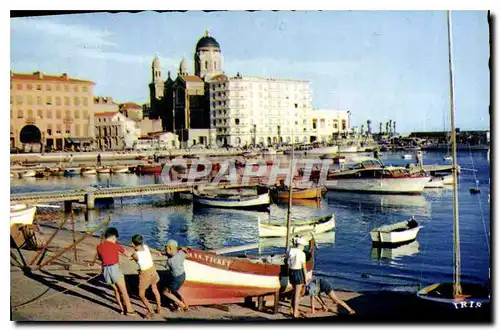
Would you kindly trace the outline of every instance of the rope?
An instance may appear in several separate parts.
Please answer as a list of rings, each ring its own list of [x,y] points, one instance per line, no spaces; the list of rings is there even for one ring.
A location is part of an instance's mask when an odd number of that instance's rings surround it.
[[[98,274],[86,280],[75,285],[73,285],[68,288],[67,289],[60,292],[55,293],[55,294],[48,297],[37,300],[39,298],[49,291],[51,287],[47,287],[47,290],[46,290],[42,293],[36,297],[26,302],[12,307],[12,308],[16,308],[30,304],[36,302],[38,302],[50,299],[62,294],[72,289],[84,284],[101,275],[101,273],[98,273]]]
[[[483,213],[483,209],[480,195],[477,195],[479,204],[482,222],[488,250],[488,254],[490,255],[490,248],[489,239],[488,241],[489,236],[487,232]],[[479,183],[477,179],[476,172],[478,171],[473,171],[474,176],[474,180],[475,182],[476,188],[479,192]],[[475,169],[474,162],[472,156],[471,148],[469,143],[469,153],[473,169]]]

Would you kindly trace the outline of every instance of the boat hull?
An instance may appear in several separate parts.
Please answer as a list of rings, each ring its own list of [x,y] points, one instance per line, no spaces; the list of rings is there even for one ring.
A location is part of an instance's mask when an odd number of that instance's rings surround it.
[[[140,174],[161,174],[163,169],[161,166],[144,166],[140,165],[136,167],[136,172]]]
[[[437,304],[438,307],[455,310],[483,309],[490,305],[490,290],[481,284],[467,283],[461,283],[462,291],[463,294],[470,295],[470,297],[453,299],[453,283],[437,283],[424,288],[417,292],[417,296],[421,299],[431,301]]]
[[[127,167],[117,167],[115,168],[111,168],[111,173],[127,173],[129,172],[129,168]]]
[[[309,189],[292,189],[292,199],[319,199],[323,195],[323,191],[322,188],[311,188]],[[288,199],[289,199],[289,192],[287,191],[279,191],[277,194],[279,199],[283,200]]]
[[[10,216],[10,222],[11,226],[15,224],[28,225],[33,223],[34,216],[36,212],[36,206],[29,206],[22,204],[14,204],[16,205],[11,205]]]
[[[36,176],[36,172],[33,170],[28,170],[26,171],[20,172],[19,175],[21,178],[35,177]]]
[[[326,222],[322,223],[311,224],[301,225],[291,225],[291,235],[294,235],[304,233],[309,233],[318,234],[330,231],[335,228],[335,219],[333,215]],[[286,226],[277,226],[265,224],[259,224],[259,237],[285,237],[287,230]]]
[[[389,226],[385,226],[374,229],[370,233],[373,245],[400,245],[411,242],[415,240],[421,227],[417,226],[410,228],[406,228],[408,223],[407,221],[402,222]],[[404,231],[395,231],[396,229],[402,230]],[[394,230],[387,230],[391,228]]]
[[[270,198],[268,193],[263,194],[259,195],[252,199],[241,200],[233,199],[235,200],[204,197],[197,194],[193,192],[193,203],[198,206],[208,207],[223,208],[249,209],[265,209],[269,208],[270,204]]]
[[[396,194],[419,194],[423,192],[424,187],[429,181],[430,177],[412,177],[408,178],[390,178],[376,179],[378,178],[370,179],[338,179],[328,180],[325,185],[329,190],[346,191],[356,192],[373,193]]]
[[[274,264],[255,259],[253,262],[249,260],[218,255],[204,251],[189,249],[187,255],[184,266],[186,275],[186,280],[179,292],[188,305],[203,305],[244,302],[246,298],[273,294],[279,292],[287,292],[293,288],[288,281],[286,264]],[[308,280],[312,278],[312,271],[314,264],[314,253],[311,253],[311,259],[306,263]],[[283,258],[279,258],[281,263]]]

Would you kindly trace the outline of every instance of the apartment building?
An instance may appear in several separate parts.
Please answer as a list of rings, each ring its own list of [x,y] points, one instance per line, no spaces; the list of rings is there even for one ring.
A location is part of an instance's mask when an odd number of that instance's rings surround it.
[[[24,148],[35,145],[39,148],[48,148],[61,149],[89,144],[92,140],[92,133],[89,126],[92,116],[94,82],[86,80],[71,78],[65,73],[61,75],[46,75],[39,71],[31,74],[10,72],[11,85],[10,90],[10,139],[11,147]]]

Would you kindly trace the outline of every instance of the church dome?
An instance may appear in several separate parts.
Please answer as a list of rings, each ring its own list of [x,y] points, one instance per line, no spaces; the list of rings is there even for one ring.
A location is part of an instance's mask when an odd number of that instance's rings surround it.
[[[196,48],[197,50],[201,48],[215,48],[220,49],[220,46],[216,39],[210,36],[208,30],[205,33],[205,34],[198,42],[196,46]]]

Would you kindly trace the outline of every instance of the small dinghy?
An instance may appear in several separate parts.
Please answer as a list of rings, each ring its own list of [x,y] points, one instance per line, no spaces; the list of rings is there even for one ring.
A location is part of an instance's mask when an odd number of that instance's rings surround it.
[[[82,168],[81,173],[83,175],[96,175],[96,169],[94,168]]]
[[[21,203],[11,202],[10,209],[10,222],[11,226],[15,224],[26,225],[32,224],[37,207],[28,205]]]
[[[421,227],[418,224],[413,217],[410,220],[396,223],[391,225],[386,225],[373,229],[370,233],[372,239],[373,245],[379,245],[383,246],[385,245],[390,246],[394,245],[395,246],[400,245],[414,241]]]
[[[66,176],[76,176],[81,174],[81,169],[79,168],[66,168],[64,174]]]
[[[36,175],[36,171],[32,170],[25,170],[27,171],[23,171],[19,172],[19,176],[22,178],[35,177]]]
[[[111,173],[111,168],[107,167],[98,167],[100,168],[96,168],[97,173],[102,174],[107,174]]]
[[[270,205],[270,198],[269,191],[264,187],[258,187],[256,194],[250,195],[244,195],[236,193],[234,194],[215,194],[209,191],[201,191],[195,188],[192,193],[193,197],[193,202],[195,206],[213,207],[220,208],[250,209],[253,210],[268,210]]]
[[[452,161],[452,156],[446,155],[448,156],[444,156],[443,159],[445,161]]]
[[[111,168],[111,173],[125,173],[129,172],[129,167],[127,166],[115,166]]]
[[[306,233],[310,233],[317,234],[326,232],[332,230],[335,226],[335,219],[334,215],[331,215],[317,219],[302,221],[295,221],[292,225],[290,235],[300,235]],[[285,237],[286,235],[287,229],[286,225],[279,225],[263,224],[259,223],[259,237]]]

